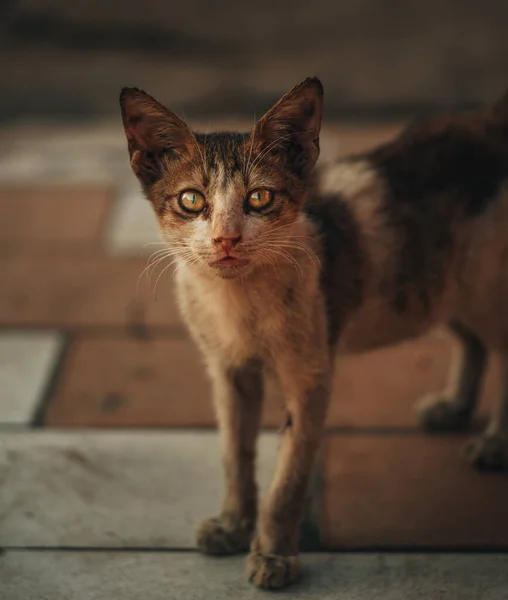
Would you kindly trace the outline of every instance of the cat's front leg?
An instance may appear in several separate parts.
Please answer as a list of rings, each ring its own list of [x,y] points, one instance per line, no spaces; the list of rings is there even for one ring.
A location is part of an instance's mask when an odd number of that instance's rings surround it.
[[[257,487],[255,481],[255,449],[260,423],[263,395],[262,365],[252,359],[239,367],[230,365],[224,361],[214,359],[209,365],[214,391],[214,400],[221,433],[226,485],[225,495],[222,510],[219,516],[204,521],[199,527],[197,533],[197,543],[200,550],[208,554],[220,555],[231,554],[248,550],[256,522],[257,508]]]
[[[284,587],[299,577],[301,568],[298,552],[300,526],[305,505],[309,481],[316,454],[321,440],[329,397],[329,372],[315,373],[309,378],[297,369],[281,378],[288,416],[288,424],[285,428],[274,479],[262,505],[258,519],[256,537],[253,541],[247,563],[247,568],[250,581],[260,587],[272,589]]]

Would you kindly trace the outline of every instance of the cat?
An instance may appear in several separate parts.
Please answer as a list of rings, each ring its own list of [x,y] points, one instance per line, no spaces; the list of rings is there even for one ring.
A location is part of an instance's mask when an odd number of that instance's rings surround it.
[[[179,117],[140,89],[124,88],[120,101],[131,166],[156,214],[164,240],[176,262],[176,290],[181,313],[206,362],[213,385],[215,406],[222,435],[226,490],[222,513],[198,527],[198,547],[208,554],[226,554],[249,550],[247,568],[250,581],[263,588],[281,588],[299,577],[301,566],[298,554],[299,529],[312,467],[323,434],[335,353],[362,352],[414,338],[439,325],[449,325],[461,341],[462,353],[447,391],[420,407],[420,421],[427,430],[456,430],[466,428],[471,418],[489,352],[500,358],[503,384],[497,407],[486,432],[466,446],[465,457],[480,468],[508,469],[508,96],[487,110],[427,119],[408,128],[396,139],[371,151],[317,166],[323,103],[323,84],[311,77],[292,89],[246,134],[222,132],[207,135],[195,133]],[[264,371],[276,373],[283,392],[287,415],[276,472],[270,488],[258,510],[255,470],[255,445],[260,425]]]

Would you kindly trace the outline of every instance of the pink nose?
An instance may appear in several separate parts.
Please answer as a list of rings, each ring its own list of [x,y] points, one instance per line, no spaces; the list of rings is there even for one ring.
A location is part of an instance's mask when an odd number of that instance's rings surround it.
[[[213,239],[213,242],[221,247],[225,252],[229,254],[234,247],[241,241],[241,235],[231,234],[233,235],[224,235]]]

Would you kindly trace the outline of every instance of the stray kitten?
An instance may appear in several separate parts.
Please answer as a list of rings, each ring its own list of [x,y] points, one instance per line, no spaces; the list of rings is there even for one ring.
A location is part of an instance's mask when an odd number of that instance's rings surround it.
[[[335,352],[361,352],[412,338],[439,324],[450,324],[463,343],[461,362],[447,392],[421,409],[421,422],[429,430],[454,430],[466,427],[471,417],[489,351],[498,355],[503,366],[503,387],[497,409],[485,433],[464,449],[467,460],[482,468],[508,468],[508,98],[485,112],[431,119],[404,132],[398,139],[369,153],[336,162],[316,173],[323,98],[321,82],[311,77],[290,91],[247,133],[194,134],[180,118],[139,89],[123,89],[121,107],[132,167],[154,208],[166,242],[177,259],[176,282],[180,308],[191,333],[204,354],[213,384],[215,402],[223,439],[226,491],[222,514],[200,525],[198,546],[209,554],[227,554],[250,549],[247,574],[256,585],[267,588],[283,587],[299,575],[298,549],[299,529],[310,473],[323,431]],[[259,510],[254,475],[255,445],[260,423],[264,367],[275,372],[283,390],[288,418],[274,480]]]

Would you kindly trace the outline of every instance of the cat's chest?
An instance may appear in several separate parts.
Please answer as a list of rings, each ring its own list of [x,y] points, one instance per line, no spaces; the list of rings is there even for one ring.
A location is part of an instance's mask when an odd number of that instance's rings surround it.
[[[217,281],[213,282],[191,281],[181,278],[177,283],[179,302],[183,317],[193,336],[207,351],[215,351],[226,355],[234,362],[241,362],[254,355],[265,353],[266,349],[277,342],[282,336],[284,313],[274,289],[267,285],[260,284],[244,288],[240,282]]]

